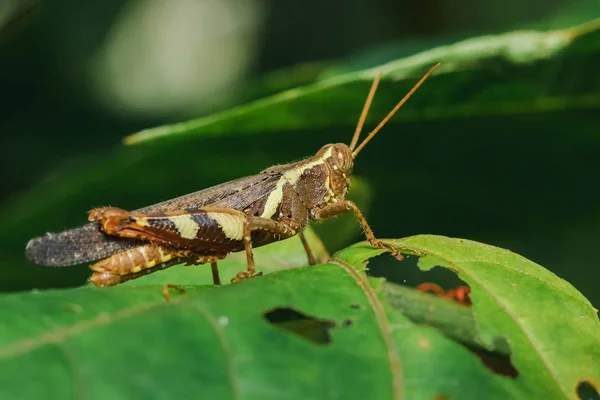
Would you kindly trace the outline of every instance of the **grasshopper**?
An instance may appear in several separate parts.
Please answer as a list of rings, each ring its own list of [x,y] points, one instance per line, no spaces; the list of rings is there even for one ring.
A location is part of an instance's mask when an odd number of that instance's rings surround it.
[[[67,266],[98,261],[90,267],[94,272],[90,279],[93,284],[100,287],[111,286],[164,269],[176,264],[197,265],[211,263],[214,284],[221,284],[216,263],[232,252],[246,251],[247,270],[238,273],[231,281],[237,281],[261,275],[255,271],[253,248],[299,235],[311,266],[316,263],[302,231],[310,222],[326,220],[347,212],[353,212],[362,228],[369,243],[374,247],[388,250],[400,260],[401,256],[396,248],[377,239],[363,215],[354,202],[346,199],[355,158],[364,147],[440,64],[432,67],[366,138],[357,146],[360,134],[380,79],[380,74],[374,79],[350,144],[338,143],[325,145],[313,156],[298,162],[270,167],[257,174],[228,182],[131,212],[113,207],[95,208],[88,213],[89,224],[54,234],[50,233],[29,241],[26,248],[26,257],[33,263],[46,266]]]

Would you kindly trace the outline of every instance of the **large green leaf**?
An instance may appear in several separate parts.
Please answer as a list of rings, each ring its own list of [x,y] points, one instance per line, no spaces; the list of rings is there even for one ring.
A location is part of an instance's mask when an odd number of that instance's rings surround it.
[[[424,271],[439,265],[453,270],[471,287],[474,315],[480,338],[490,350],[507,342],[512,352],[511,360],[520,373],[514,384],[522,389],[522,398],[575,398],[575,392],[580,380],[600,381],[600,325],[596,310],[574,287],[538,265],[510,251],[466,240],[424,235],[389,242],[408,252],[420,256],[419,265]],[[369,256],[381,252],[359,243],[334,255],[352,264],[363,262]]]
[[[597,86],[581,76],[572,76],[568,82],[550,79],[560,69],[576,68],[582,65],[582,60],[596,57],[600,49],[600,19],[573,28],[544,32],[531,30],[513,32],[470,39],[447,46],[442,46],[370,69],[340,75],[306,86],[289,90],[273,96],[217,114],[191,121],[145,130],[126,138],[126,143],[132,144],[164,138],[205,134],[226,135],[231,133],[277,131],[284,129],[311,129],[327,127],[333,124],[351,125],[356,122],[356,114],[347,113],[363,100],[368,87],[378,72],[383,73],[381,88],[370,115],[370,120],[379,120],[391,108],[390,104],[415,83],[414,79],[438,62],[442,63],[436,76],[420,90],[419,95],[405,106],[395,121],[474,116],[484,114],[514,114],[536,112],[548,112],[573,108],[600,108],[600,99]],[[493,81],[481,89],[481,81]]]
[[[422,269],[438,265],[450,268],[472,286],[474,326],[464,315],[469,309],[456,305],[457,324],[468,324],[472,343],[503,353],[508,348],[519,377],[511,378],[492,373],[442,325],[421,317],[430,316],[447,301],[423,294],[412,296],[410,301],[399,302],[398,290],[379,279],[370,279],[363,273],[366,260],[382,252],[361,243],[340,251],[326,264],[272,272],[262,277],[217,288],[187,285],[185,293],[172,293],[170,302],[165,302],[159,286],[148,284],[150,276],[120,287],[106,289],[86,288],[2,295],[0,301],[5,317],[0,328],[0,390],[1,398],[151,398],[198,397],[216,399],[316,399],[327,398],[420,399],[443,398],[480,399],[483,394],[490,399],[556,398],[575,399],[579,381],[600,382],[600,323],[590,303],[570,285],[535,263],[506,250],[465,240],[433,236],[419,236],[389,241],[406,253],[419,256]],[[293,310],[308,321],[266,319],[276,310]],[[279,261],[270,257],[271,270],[278,269]],[[298,241],[287,250],[300,254]],[[153,276],[167,278],[166,271]]]

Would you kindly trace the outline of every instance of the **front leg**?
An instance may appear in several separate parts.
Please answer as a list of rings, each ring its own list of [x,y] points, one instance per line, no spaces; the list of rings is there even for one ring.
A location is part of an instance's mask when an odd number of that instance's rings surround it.
[[[394,246],[383,242],[375,238],[372,230],[361,212],[355,204],[355,203],[349,200],[343,200],[312,211],[314,219],[319,221],[329,219],[349,211],[353,212],[361,226],[365,234],[366,238],[373,247],[377,248],[390,250],[393,256],[400,260],[404,258]]]

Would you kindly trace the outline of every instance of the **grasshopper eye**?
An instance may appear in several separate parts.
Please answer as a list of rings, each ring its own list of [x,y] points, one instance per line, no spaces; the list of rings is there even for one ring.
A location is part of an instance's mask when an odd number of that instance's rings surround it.
[[[334,164],[340,171],[349,173],[352,169],[353,165],[353,160],[352,153],[348,147],[348,146],[342,143],[334,145],[332,149],[332,156]]]

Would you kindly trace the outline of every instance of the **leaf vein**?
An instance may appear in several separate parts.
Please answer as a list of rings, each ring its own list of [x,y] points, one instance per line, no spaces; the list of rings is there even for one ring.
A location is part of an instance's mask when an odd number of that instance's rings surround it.
[[[229,382],[233,399],[240,399],[239,385],[236,378],[236,374],[234,357],[224,331],[219,323],[205,306],[200,304],[199,302],[188,303],[194,309],[200,313],[210,324],[217,336],[223,352],[227,360],[227,373],[229,378]]]
[[[165,306],[175,303],[180,303],[191,300],[191,297],[180,297],[182,298],[172,299],[170,303],[166,302],[161,297],[161,301],[156,302],[143,305],[139,305],[121,310],[111,315],[106,313],[102,313],[92,319],[80,321],[70,326],[64,327],[60,327],[50,332],[19,340],[16,342],[0,349],[0,360],[12,358],[36,350],[45,345],[54,344],[58,345],[70,337],[83,333],[93,328],[106,325],[134,315],[152,310],[158,307]]]
[[[387,348],[387,356],[391,371],[392,379],[393,399],[398,400],[403,398],[403,393],[402,389],[403,383],[403,377],[398,353],[391,334],[391,328],[383,307],[376,294],[367,281],[353,266],[337,258],[330,258],[328,262],[339,266],[349,273],[363,291],[372,307],[376,317],[385,344]]]

